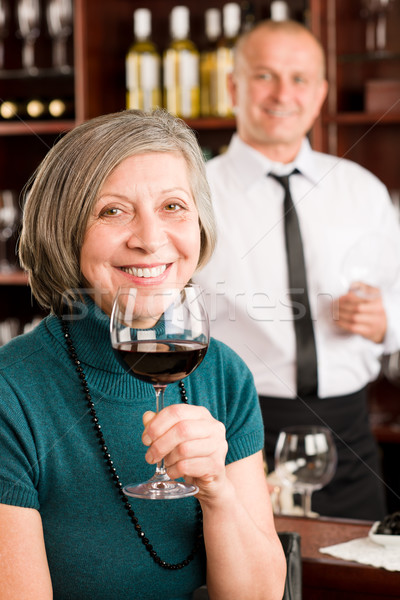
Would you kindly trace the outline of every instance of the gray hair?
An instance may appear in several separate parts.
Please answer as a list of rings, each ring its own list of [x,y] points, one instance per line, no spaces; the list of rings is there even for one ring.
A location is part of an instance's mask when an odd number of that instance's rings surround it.
[[[94,118],[76,127],[61,138],[48,153],[26,186],[22,230],[19,246],[19,256],[22,267],[28,272],[29,280],[34,296],[41,306],[59,315],[66,299],[76,300],[76,291],[83,283],[80,268],[80,255],[88,220],[104,181],[121,161],[131,156],[154,152],[177,153],[185,159],[188,167],[189,181],[199,216],[201,247],[197,268],[202,267],[209,259],[216,244],[216,227],[209,188],[206,178],[203,157],[194,133],[184,122],[160,108],[150,113],[134,110],[127,110]]]

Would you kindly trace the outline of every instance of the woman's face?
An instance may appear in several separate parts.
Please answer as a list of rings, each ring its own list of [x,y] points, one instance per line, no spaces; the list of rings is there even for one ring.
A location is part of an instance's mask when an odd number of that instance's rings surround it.
[[[186,162],[180,154],[166,153],[148,153],[127,158],[116,168],[105,181],[90,216],[81,251],[81,272],[89,288],[88,292],[107,314],[111,314],[112,302],[119,285],[130,285],[142,290],[145,294],[156,288],[183,287],[193,275],[198,262],[200,250],[200,229],[197,209],[190,188]]]

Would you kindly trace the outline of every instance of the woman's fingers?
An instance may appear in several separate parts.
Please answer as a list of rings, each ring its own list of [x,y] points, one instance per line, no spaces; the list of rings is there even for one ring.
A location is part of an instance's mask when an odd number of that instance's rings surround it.
[[[146,426],[142,435],[142,440],[145,445],[149,445],[157,440],[178,423],[190,420],[214,419],[205,407],[180,404],[174,404],[165,408],[155,416],[153,412],[150,419],[149,414],[150,410],[143,415],[143,421]]]
[[[180,477],[203,478],[204,482],[213,480],[225,467],[225,459],[227,451],[227,445],[224,425],[212,417],[208,410],[202,407],[192,406],[172,405],[167,407],[157,415],[146,413],[143,418],[145,425],[145,430],[142,438],[145,444],[150,446],[145,456],[148,463],[154,464],[164,458],[166,468],[171,477]]]

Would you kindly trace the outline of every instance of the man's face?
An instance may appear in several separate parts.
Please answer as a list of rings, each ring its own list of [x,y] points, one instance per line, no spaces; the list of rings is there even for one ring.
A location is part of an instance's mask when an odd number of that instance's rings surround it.
[[[245,142],[266,155],[274,159],[277,149],[288,158],[282,162],[289,162],[297,153],[304,135],[308,132],[318,115],[327,91],[327,84],[323,76],[323,57],[320,49],[311,36],[305,32],[290,33],[282,31],[266,31],[261,29],[256,31],[243,43],[231,81],[231,92],[236,112],[238,133]]]

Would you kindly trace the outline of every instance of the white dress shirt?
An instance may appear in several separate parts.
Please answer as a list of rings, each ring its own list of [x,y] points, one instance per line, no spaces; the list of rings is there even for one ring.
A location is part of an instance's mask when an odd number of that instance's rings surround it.
[[[301,228],[318,357],[319,397],[349,394],[360,389],[376,377],[380,369],[380,357],[383,352],[395,352],[400,346],[400,228],[386,187],[370,172],[350,161],[313,151],[305,138],[296,160],[289,165],[274,163],[239,139],[235,133],[226,153],[207,162],[207,173],[212,192],[218,227],[218,244],[211,261],[194,278],[205,290],[210,312],[212,335],[228,344],[243,358],[252,371],[259,395],[295,398],[295,340],[292,309],[290,303],[283,223],[283,187],[267,173],[288,174],[295,166],[301,174],[290,177],[290,185]],[[333,301],[348,290],[351,279],[381,285],[388,319],[388,330],[383,344],[376,344],[360,336],[347,333],[335,324]],[[351,270],[347,257],[359,251],[365,256]],[[384,282],[379,280],[385,273],[386,265],[391,272]],[[379,252],[379,264],[374,264],[377,253],[375,246]],[[368,255],[373,248],[372,259]]]

